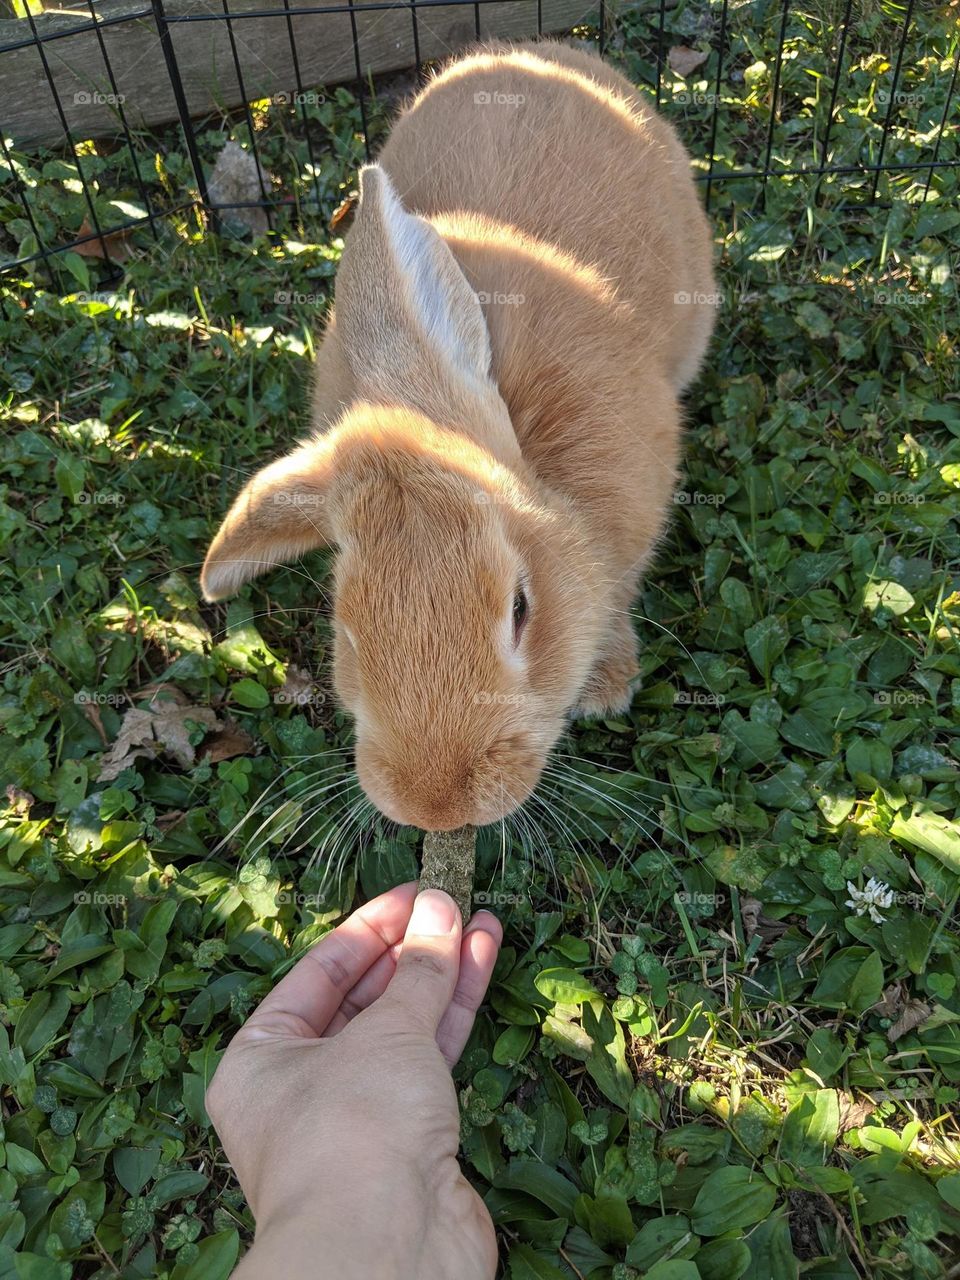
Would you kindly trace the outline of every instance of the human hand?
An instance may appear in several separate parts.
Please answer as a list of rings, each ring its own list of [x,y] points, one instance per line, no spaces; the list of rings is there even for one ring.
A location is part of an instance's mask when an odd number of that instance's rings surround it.
[[[459,1112],[450,1070],[462,1052],[491,975],[503,933],[494,916],[480,911],[462,932],[459,911],[447,894],[432,890],[417,896],[415,884],[406,884],[369,902],[307,953],[266,998],[232,1040],[207,1091],[206,1107],[257,1221],[256,1241],[234,1274],[235,1280],[329,1276],[344,1280],[491,1280],[497,1267],[497,1247],[490,1215],[458,1165]]]

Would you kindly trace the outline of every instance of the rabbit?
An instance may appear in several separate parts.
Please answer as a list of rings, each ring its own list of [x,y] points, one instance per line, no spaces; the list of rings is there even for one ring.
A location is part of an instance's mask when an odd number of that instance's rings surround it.
[[[200,581],[207,601],[221,600],[256,575],[324,544],[336,549],[333,572],[334,684],[339,701],[354,716],[356,776],[370,801],[391,820],[433,831],[497,822],[528,800],[569,717],[624,712],[639,670],[630,606],[672,504],[681,440],[681,396],[702,363],[715,315],[711,236],[681,142],[622,76],[586,50],[540,42],[484,45],[446,65],[402,111],[376,163],[361,169],[359,210],[345,240],[335,286],[335,310],[317,355],[311,438],[254,476],[230,509],[207,554]]]

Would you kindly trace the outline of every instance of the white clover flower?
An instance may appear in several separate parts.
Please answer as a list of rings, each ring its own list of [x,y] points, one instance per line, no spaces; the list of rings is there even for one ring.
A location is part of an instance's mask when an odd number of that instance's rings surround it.
[[[871,877],[863,890],[858,889],[851,881],[847,881],[847,889],[851,896],[846,902],[846,906],[854,910],[858,916],[868,915],[873,922],[879,924],[883,923],[885,919],[878,908],[888,909],[893,901],[893,890],[886,884],[875,877]]]

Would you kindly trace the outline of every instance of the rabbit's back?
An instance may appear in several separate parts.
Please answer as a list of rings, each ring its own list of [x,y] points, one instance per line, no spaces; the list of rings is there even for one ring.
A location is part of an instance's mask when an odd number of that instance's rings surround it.
[[[451,65],[427,86],[400,117],[380,157],[406,207],[436,221],[479,292],[492,300],[486,310],[495,348],[498,335],[516,344],[534,314],[527,291],[534,289],[540,335],[553,282],[555,311],[567,306],[561,276],[583,274],[585,287],[573,291],[589,304],[594,279],[612,284],[622,309],[617,322],[635,355],[656,363],[674,386],[681,388],[695,373],[713,325],[711,236],[690,175],[689,159],[670,126],[640,100],[626,79],[590,52],[550,42],[534,45],[489,46]],[[514,230],[540,247],[555,268],[537,281],[531,278],[529,251],[520,262],[497,264],[497,248],[484,253],[482,228],[502,246]],[[593,315],[582,316],[596,330]]]

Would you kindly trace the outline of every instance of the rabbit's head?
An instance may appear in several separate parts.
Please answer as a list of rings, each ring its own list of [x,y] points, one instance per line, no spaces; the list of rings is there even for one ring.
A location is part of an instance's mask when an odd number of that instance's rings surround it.
[[[346,246],[337,281],[336,340],[349,371],[350,395],[336,421],[293,453],[260,471],[238,497],[208,552],[201,581],[207,599],[221,599],[263,571],[321,545],[334,546],[334,685],[342,703],[355,718],[357,775],[368,797],[390,818],[431,830],[489,823],[516,809],[531,793],[596,654],[604,615],[600,588],[592,584],[590,543],[573,509],[529,474],[491,371],[490,343],[480,304],[447,245],[430,223],[404,210],[384,171],[374,165],[363,171],[361,206]]]

